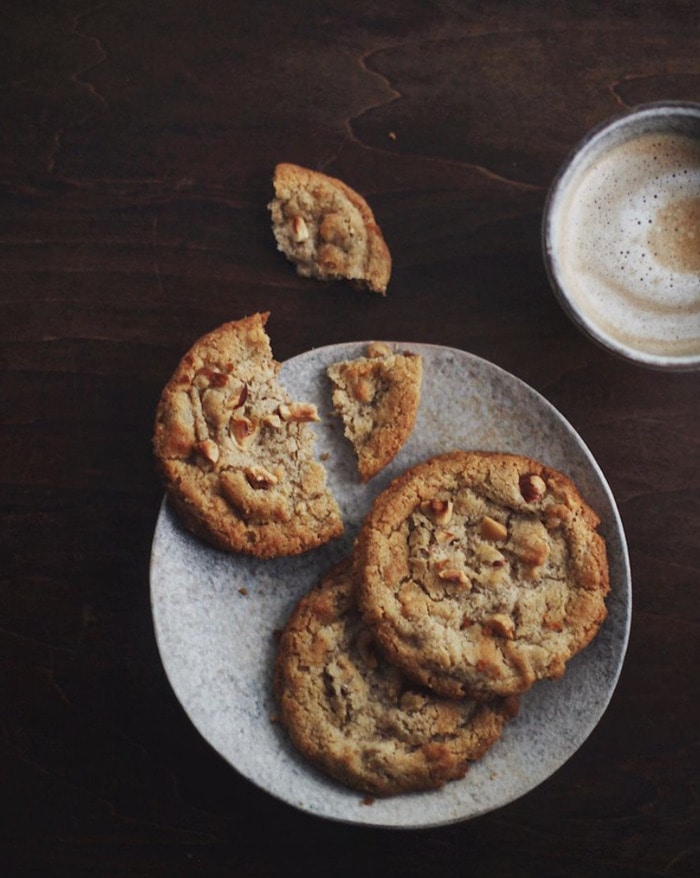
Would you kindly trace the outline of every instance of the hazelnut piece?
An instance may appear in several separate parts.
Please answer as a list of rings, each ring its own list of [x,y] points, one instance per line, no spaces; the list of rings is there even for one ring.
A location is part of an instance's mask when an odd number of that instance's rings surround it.
[[[508,535],[507,527],[502,523],[488,516],[484,516],[481,523],[480,531],[482,538],[497,541],[502,541],[506,539]]]
[[[291,227],[293,240],[297,243],[302,243],[310,238],[310,234],[304,218],[299,215],[292,216]]]
[[[217,444],[212,439],[205,439],[205,440],[195,443],[193,447],[196,452],[212,464],[214,464],[218,461],[220,452]]]
[[[420,505],[421,511],[431,516],[435,523],[442,526],[448,525],[452,518],[454,503],[450,500],[433,499],[433,500],[423,501]]]
[[[237,396],[233,401],[233,408],[238,408],[244,405],[248,397],[248,388],[246,383],[242,383]]]
[[[515,634],[515,629],[514,624],[511,618],[504,614],[498,613],[488,619],[484,626],[487,633],[506,638],[510,640],[514,638]]]
[[[442,580],[456,583],[468,590],[471,590],[471,582],[466,573],[462,570],[454,568],[446,567],[438,570],[438,577]]]
[[[245,473],[248,483],[255,489],[266,490],[278,484],[278,477],[261,466],[252,466],[247,469]]]
[[[229,422],[229,427],[230,433],[236,444],[242,449],[247,448],[251,443],[257,431],[257,428],[254,422],[245,416],[233,416]]]
[[[538,475],[531,473],[520,476],[519,483],[520,492],[523,498],[527,503],[531,503],[542,498],[546,492],[547,488],[545,481]]]
[[[284,421],[297,422],[314,422],[321,421],[315,405],[308,403],[291,403],[287,404],[283,403],[278,408],[278,414]]]

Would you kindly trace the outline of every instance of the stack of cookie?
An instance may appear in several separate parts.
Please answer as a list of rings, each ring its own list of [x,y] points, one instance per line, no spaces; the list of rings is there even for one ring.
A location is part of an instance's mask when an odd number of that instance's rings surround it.
[[[605,545],[597,530],[598,520],[569,478],[524,456],[481,452],[454,452],[425,461],[403,474],[378,496],[363,525],[352,558],[329,572],[322,582],[299,602],[281,635],[274,674],[274,686],[282,722],[295,745],[310,761],[341,782],[378,796],[433,788],[464,775],[470,762],[484,754],[518,710],[518,697],[539,680],[563,675],[567,661],[592,641],[606,615],[605,598],[609,588]]]

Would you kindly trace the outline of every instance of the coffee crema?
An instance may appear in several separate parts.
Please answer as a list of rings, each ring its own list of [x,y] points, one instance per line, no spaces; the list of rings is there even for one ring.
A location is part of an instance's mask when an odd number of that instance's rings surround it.
[[[572,176],[550,216],[551,261],[560,285],[586,322],[619,345],[652,355],[681,357],[700,354],[700,140],[681,133],[646,133],[614,145],[594,162],[572,170]]]

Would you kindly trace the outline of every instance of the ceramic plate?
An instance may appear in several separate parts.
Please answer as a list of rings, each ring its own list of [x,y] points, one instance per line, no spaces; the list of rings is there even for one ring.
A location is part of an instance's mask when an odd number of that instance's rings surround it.
[[[331,362],[363,354],[365,343],[352,343],[315,349],[283,363],[279,378],[294,399],[315,402],[323,421],[315,426],[318,455],[323,455],[330,485],[341,507],[346,525],[344,537],[299,557],[262,561],[215,551],[184,531],[165,500],[156,525],[151,562],[151,600],[157,642],[168,679],[193,724],[216,751],[247,779],[289,804],[322,817],[359,824],[404,828],[435,826],[467,819],[509,803],[543,782],[577,750],[599,721],[615,689],[627,645],[631,611],[631,584],[625,536],[613,496],[594,458],[570,424],[541,396],[518,379],[490,363],[460,350],[417,344],[394,345],[423,355],[424,375],[420,411],[414,432],[395,460],[366,487],[359,483],[354,455],[331,408],[330,387],[324,371]],[[595,641],[569,663],[563,679],[538,683],[522,697],[520,713],[485,757],[471,766],[465,778],[433,792],[405,795],[363,804],[361,795],[326,778],[297,755],[280,726],[270,721],[275,712],[271,683],[276,630],[282,628],[295,602],[337,561],[349,553],[360,524],[375,495],[402,470],[436,454],[457,448],[506,451],[533,457],[569,475],[600,516],[608,548],[611,577],[608,617]]]

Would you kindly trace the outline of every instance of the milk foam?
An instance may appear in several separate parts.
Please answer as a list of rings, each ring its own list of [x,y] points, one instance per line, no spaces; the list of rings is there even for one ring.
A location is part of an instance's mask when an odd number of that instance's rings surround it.
[[[551,220],[552,258],[562,286],[585,319],[619,344],[655,355],[686,355],[700,352],[700,141],[681,134],[647,134],[615,146],[589,167],[576,172]]]

